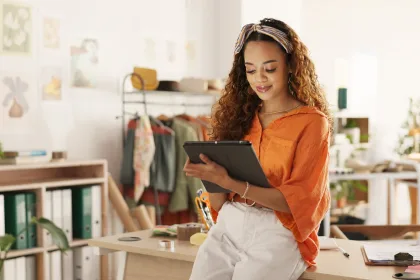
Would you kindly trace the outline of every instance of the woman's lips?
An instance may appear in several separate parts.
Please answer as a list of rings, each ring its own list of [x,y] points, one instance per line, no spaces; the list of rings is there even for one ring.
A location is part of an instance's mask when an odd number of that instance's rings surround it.
[[[258,92],[263,93],[267,92],[271,87],[272,86],[257,86],[256,88]]]

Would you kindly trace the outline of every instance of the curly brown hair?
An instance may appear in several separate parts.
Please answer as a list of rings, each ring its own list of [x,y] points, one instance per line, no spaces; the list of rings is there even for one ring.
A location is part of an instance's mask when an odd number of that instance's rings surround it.
[[[248,132],[251,126],[253,118],[261,102],[260,98],[255,94],[249,94],[250,86],[246,76],[244,60],[244,51],[246,43],[250,41],[268,41],[277,42],[269,36],[257,32],[253,32],[246,41],[241,51],[234,56],[234,61],[222,95],[219,100],[215,105],[212,120],[212,127],[211,140],[241,140]],[[282,21],[269,18],[265,18],[259,22],[262,25],[273,27],[282,31],[286,34],[293,47],[293,51],[287,55],[287,62],[291,72],[290,89],[298,100],[308,106],[314,106],[326,115],[332,128],[332,118],[330,113],[325,95],[319,83],[313,62],[310,60],[307,48],[302,42],[294,30]]]

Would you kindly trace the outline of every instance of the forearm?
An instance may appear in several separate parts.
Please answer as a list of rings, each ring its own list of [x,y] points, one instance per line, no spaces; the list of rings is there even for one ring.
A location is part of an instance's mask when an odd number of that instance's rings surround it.
[[[290,209],[284,196],[280,191],[274,188],[264,188],[256,186],[250,184],[250,186],[246,195],[246,199],[251,200],[268,208],[281,212],[285,212],[290,213]],[[234,179],[229,177],[224,184],[223,187],[229,189],[234,192],[242,196],[246,189],[246,182],[240,181]]]
[[[211,206],[214,210],[218,212],[221,208],[227,199],[227,194],[223,193],[209,193],[209,198]]]

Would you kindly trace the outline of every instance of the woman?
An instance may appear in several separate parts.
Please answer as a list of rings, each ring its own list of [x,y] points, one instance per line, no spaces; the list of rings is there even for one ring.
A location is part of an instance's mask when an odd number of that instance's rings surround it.
[[[264,19],[258,24],[249,24],[244,26],[236,43],[234,61],[224,93],[220,99],[213,118],[213,140],[247,140],[251,142],[272,188],[263,188],[231,178],[225,169],[204,155],[200,155],[204,164],[193,164],[188,161],[183,169],[187,175],[215,183],[232,192],[228,194],[210,194],[210,201],[217,223],[210,231],[206,240],[199,249],[190,280],[257,279],[298,279],[308,266],[314,265],[319,248],[317,233],[321,221],[327,211],[330,199],[327,183],[328,152],[331,122],[325,97],[318,83],[313,64],[309,58],[307,49],[293,30],[283,22],[272,19]]]

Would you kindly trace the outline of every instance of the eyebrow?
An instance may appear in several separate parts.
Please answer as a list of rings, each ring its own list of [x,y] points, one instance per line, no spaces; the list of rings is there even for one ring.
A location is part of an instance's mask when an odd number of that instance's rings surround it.
[[[265,64],[275,62],[279,62],[276,60],[269,60],[262,63]],[[249,62],[245,62],[246,65],[253,65],[253,64]]]

